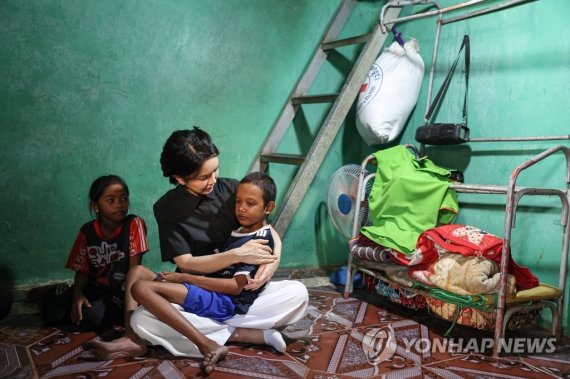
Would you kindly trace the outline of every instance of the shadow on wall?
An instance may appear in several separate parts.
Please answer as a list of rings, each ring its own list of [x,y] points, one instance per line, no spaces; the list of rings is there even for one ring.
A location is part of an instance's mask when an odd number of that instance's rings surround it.
[[[471,147],[468,145],[441,145],[437,146],[426,146],[426,153],[430,160],[439,166],[464,172],[467,168],[469,166],[470,160],[473,154]]]
[[[293,124],[298,143],[300,144],[300,148],[301,154],[306,154],[310,149],[315,137],[312,135],[306,115],[302,107],[299,107],[297,112],[293,120]]]
[[[346,77],[347,77],[352,70],[355,64],[355,58],[349,59],[342,54],[336,50],[329,50],[327,58],[328,62]],[[339,90],[340,92],[340,87]]]
[[[315,230],[316,250],[317,261],[318,267],[325,267],[334,265],[345,264],[346,262],[348,250],[347,249],[347,245],[348,241],[335,229],[329,217],[327,207],[325,202],[321,202],[317,207],[315,214],[315,222],[314,226]]]
[[[12,271],[7,267],[1,264],[0,265],[0,289],[13,289],[14,285],[14,280]]]
[[[14,286],[14,280],[12,271],[7,268],[7,267],[0,265],[0,320],[4,319],[11,311],[13,301],[12,290]]]

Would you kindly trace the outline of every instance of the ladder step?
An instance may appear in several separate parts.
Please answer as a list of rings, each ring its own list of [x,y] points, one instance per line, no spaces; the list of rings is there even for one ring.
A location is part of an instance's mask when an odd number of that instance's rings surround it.
[[[491,194],[504,194],[508,193],[509,187],[505,186],[488,185],[474,184],[451,184],[451,188],[455,189],[457,192],[466,193],[473,193],[480,194],[478,193]],[[526,195],[536,195],[565,196],[565,191],[557,189],[539,188],[519,187],[515,187],[513,192],[518,193],[522,192]]]
[[[337,100],[338,94],[336,93],[334,94],[312,95],[293,97],[291,101],[293,105],[307,104],[322,103],[332,103]]]
[[[457,192],[468,193],[475,193],[496,194],[506,194],[508,190],[507,186],[485,185],[461,184],[451,184],[451,188],[455,189]]]
[[[265,163],[278,163],[285,164],[298,165],[298,166],[302,165],[305,160],[305,156],[303,155],[286,154],[278,153],[269,153],[260,155],[260,160]]]
[[[321,49],[324,51],[330,50],[349,45],[359,44],[364,43],[369,39],[370,33],[361,35],[348,38],[327,42],[321,43]]]
[[[248,172],[255,171],[267,171],[267,164],[262,164],[260,155],[264,153],[278,151],[278,147],[281,141],[293,123],[297,112],[300,106],[293,103],[292,98],[307,95],[322,66],[327,62],[327,53],[320,46],[326,41],[333,41],[340,39],[339,35],[346,22],[350,17],[359,0],[337,0],[338,5],[333,15],[319,41],[315,46],[314,53],[304,71],[291,91],[283,105],[280,113],[257,152]],[[330,89],[330,91],[336,91],[336,89]]]
[[[362,49],[339,94],[322,124],[307,154],[307,159],[300,167],[278,208],[272,223],[274,228],[283,236],[291,222],[294,214],[299,207],[326,155],[351,108],[375,60],[382,45],[386,42],[388,35],[383,32],[380,24],[375,24],[368,40]],[[397,10],[388,10],[387,19],[396,18],[401,11]]]
[[[270,162],[300,165],[295,176],[273,217],[273,227],[283,236],[292,220],[293,216],[299,207],[324,159],[353,104],[369,71],[388,35],[382,29],[379,23],[375,23],[370,34],[343,39],[337,38],[359,0],[338,0],[338,7],[318,45],[312,58],[284,104],[280,114],[263,143],[250,167],[250,171],[267,171]],[[329,103],[330,109],[304,158],[298,155],[269,153],[278,150],[279,145],[291,126],[295,126],[295,116],[301,104],[324,103]],[[356,44],[366,42],[338,94],[324,94],[307,96],[310,88],[330,54],[330,49]],[[400,9],[388,9],[385,16],[388,20],[399,17]]]

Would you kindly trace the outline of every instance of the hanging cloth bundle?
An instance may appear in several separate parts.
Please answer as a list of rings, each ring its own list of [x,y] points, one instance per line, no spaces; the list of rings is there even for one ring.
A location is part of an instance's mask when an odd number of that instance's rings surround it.
[[[450,145],[463,143],[469,141],[469,129],[467,126],[467,104],[468,84],[470,55],[469,36],[465,35],[457,56],[444,81],[434,100],[426,113],[423,126],[419,127],[416,131],[415,139],[420,143],[434,145]],[[463,49],[465,49],[465,93],[463,109],[463,118],[462,123],[458,124],[452,123],[435,123],[431,122],[434,111],[438,109],[442,102],[452,78]]]

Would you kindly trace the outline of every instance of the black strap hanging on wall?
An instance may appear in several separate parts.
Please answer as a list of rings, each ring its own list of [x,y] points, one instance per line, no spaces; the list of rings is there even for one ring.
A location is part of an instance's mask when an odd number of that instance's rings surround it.
[[[423,126],[419,127],[416,131],[415,139],[420,143],[434,145],[445,145],[460,144],[469,141],[469,129],[467,126],[467,106],[468,86],[470,55],[469,35],[465,35],[457,56],[445,79],[434,100],[426,113]],[[461,124],[447,123],[432,123],[431,119],[437,109],[438,110],[445,96],[463,49],[465,49],[465,93],[463,109],[463,119]]]

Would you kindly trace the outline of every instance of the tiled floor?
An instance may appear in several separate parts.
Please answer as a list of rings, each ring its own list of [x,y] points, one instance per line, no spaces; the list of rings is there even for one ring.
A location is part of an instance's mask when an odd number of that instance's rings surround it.
[[[356,292],[350,299],[344,299],[336,288],[328,283],[328,273],[313,271],[293,271],[279,276],[303,280],[310,290],[310,306],[306,317],[282,330],[288,341],[286,354],[278,354],[270,348],[255,346],[231,346],[228,355],[208,377],[213,378],[480,378],[537,378],[570,377],[570,344],[564,339],[553,354],[531,355],[518,354],[495,359],[483,354],[432,349],[427,344],[443,343],[443,334],[450,324],[426,314],[403,309],[366,292]],[[95,360],[86,348],[93,338],[110,338],[118,332],[112,331],[98,337],[93,333],[66,333],[56,329],[34,326],[37,315],[30,304],[18,304],[12,316],[1,323],[0,330],[0,377],[19,378],[37,377],[78,378],[96,377],[115,378],[182,378],[203,377],[197,359],[175,358],[162,348],[153,348],[145,357],[101,362]],[[453,331],[453,337],[467,340],[472,337],[478,341],[490,335],[477,330],[456,326]],[[519,336],[531,334],[541,339],[547,335],[535,327]]]

